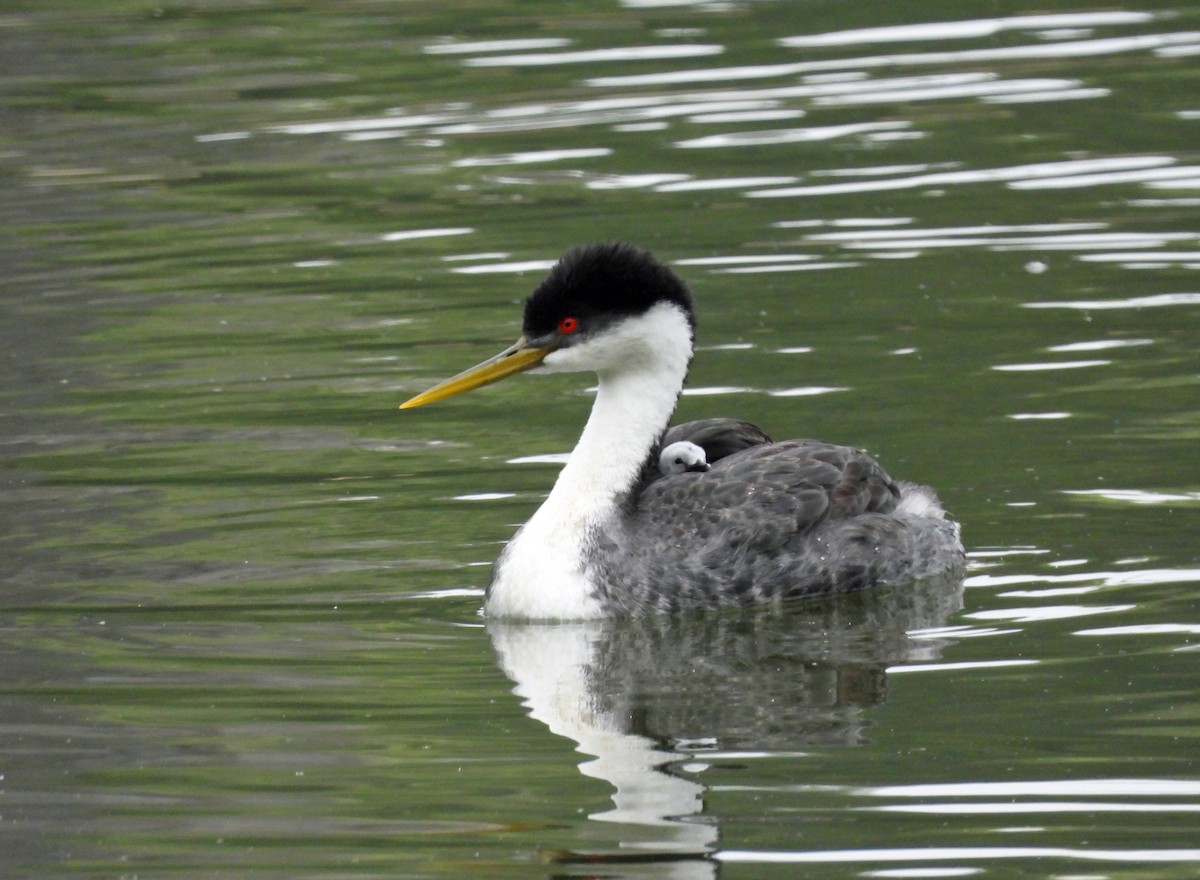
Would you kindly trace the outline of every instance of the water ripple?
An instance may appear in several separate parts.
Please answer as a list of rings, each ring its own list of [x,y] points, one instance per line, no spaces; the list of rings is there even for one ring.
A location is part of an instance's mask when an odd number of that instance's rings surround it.
[[[1186,504],[1200,502],[1200,492],[1155,492],[1133,489],[1092,489],[1088,490],[1064,490],[1064,494],[1075,496],[1093,497],[1106,500],[1139,505]]]
[[[999,660],[947,662],[941,663],[912,664],[889,666],[886,670],[887,674],[939,671],[957,671],[1015,667],[1023,666],[1038,665],[1041,661],[1033,659],[1003,659]]]
[[[793,177],[731,177],[659,183],[653,187],[656,192],[688,192],[779,185],[793,182],[797,179]]]
[[[889,67],[989,62],[1081,58],[1169,48],[1200,47],[1200,32],[1179,32],[1106,38],[939,52],[923,52],[827,59],[815,61],[695,69],[647,74],[599,77],[587,80],[588,85],[606,88],[648,86],[785,77],[822,71],[845,70],[864,70]]]
[[[1094,581],[1100,587],[1165,584],[1200,581],[1200,569],[1173,569],[1146,569],[1123,572],[1096,572],[1059,575],[1019,574],[1007,575],[972,575],[965,580],[964,585],[972,588],[1006,586],[1011,584],[1034,583],[1077,583]]]
[[[1158,294],[1136,297],[1101,300],[1076,300],[1057,302],[1035,302],[1023,303],[1021,307],[1034,309],[1057,308],[1088,310],[1127,309],[1153,308],[1180,305],[1193,305],[1200,304],[1200,293],[1175,293],[1171,294]]]
[[[1062,352],[1087,351],[1105,350],[1113,348],[1136,347],[1154,344],[1154,339],[1135,338],[1133,339],[1120,339],[1098,340],[1057,345],[1048,347],[1047,351]]]
[[[1059,179],[1073,175],[1129,169],[1155,168],[1174,164],[1177,160],[1169,156],[1116,156],[1103,158],[1077,159],[1006,166],[983,169],[963,170],[921,174],[897,178],[815,185],[756,191],[747,194],[752,197],[767,198],[825,195],[909,189],[915,187],[988,182],[1014,182],[1048,178]]]
[[[885,87],[846,89],[843,94],[814,96],[814,104],[829,106],[859,105],[970,98],[975,97],[990,101],[1008,101],[1061,100],[1065,98],[1097,98],[1110,94],[1109,89],[1094,87],[1084,89],[1078,80],[1048,79],[995,80],[986,82],[941,84],[936,83],[922,87],[905,86],[896,88]]]
[[[438,237],[463,235],[475,232],[472,227],[458,227],[454,228],[440,228],[405,230],[386,233],[379,237],[381,241],[394,242]]]
[[[1110,365],[1113,361],[1105,359],[1093,359],[1091,360],[1023,363],[1000,365],[992,365],[991,370],[1006,372],[1029,372],[1076,369]]]
[[[613,151],[608,148],[578,148],[574,149],[554,149],[520,152],[489,156],[469,157],[453,161],[450,167],[487,167],[530,164],[587,158],[595,158],[611,155]]]
[[[527,50],[561,48],[571,44],[571,40],[564,38],[516,38],[484,41],[454,42],[435,43],[425,46],[422,51],[428,54],[467,54],[474,53],[523,51]]]
[[[450,271],[459,274],[489,274],[522,273],[534,271],[546,271],[553,267],[558,260],[532,260],[502,263],[487,263],[478,265],[457,267]]]
[[[907,862],[1014,859],[1069,859],[1118,863],[1141,862],[1171,863],[1180,862],[1200,862],[1200,849],[1129,849],[1121,850],[1057,847],[979,847],[937,847],[812,851],[769,851],[725,850],[712,855],[720,862],[795,864],[810,863]]]
[[[1112,11],[1107,12],[1034,15],[915,24],[837,31],[814,35],[783,38],[779,40],[780,44],[792,48],[807,48],[856,45],[871,43],[943,40],[989,37],[1007,30],[1030,30],[1052,28],[1076,28],[1147,23],[1154,20],[1157,15],[1147,12]]]
[[[853,135],[911,129],[911,123],[906,121],[881,121],[824,126],[729,133],[677,141],[674,146],[687,149],[742,147],[824,141]],[[781,191],[766,191],[777,194]],[[759,192],[751,192],[752,197]]]
[[[1040,780],[1036,781],[936,783],[884,786],[856,789],[855,794],[872,797],[930,798],[935,797],[1163,797],[1200,797],[1200,780],[1180,779],[1117,778],[1113,779]]]
[[[549,53],[532,53],[511,55],[489,56],[465,59],[463,64],[473,67],[492,67],[509,66],[520,67],[586,63],[670,59],[713,56],[724,52],[724,46],[704,44],[674,45],[669,44],[637,47],[619,47],[571,52]]]
[[[997,609],[966,613],[962,616],[975,620],[1006,621],[1016,623],[1034,623],[1055,620],[1071,619],[1079,617],[1123,612],[1135,609],[1136,605],[1127,603],[1102,606],[1064,605]]]
[[[1014,181],[1008,185],[1014,189],[1061,189],[1132,183],[1147,183],[1157,181],[1171,181],[1174,186],[1192,179],[1200,179],[1200,166],[1189,165],[1121,171],[1109,171],[1093,174],[1081,174],[1058,178]]]
[[[1127,813],[1200,812],[1200,804],[1190,803],[1150,803],[1071,801],[1045,801],[1022,803],[988,801],[972,803],[919,804],[890,805],[865,808],[876,811],[941,815],[990,815],[1085,812],[1089,813],[1112,812]]]
[[[1149,635],[1172,634],[1200,635],[1200,624],[1182,624],[1163,623],[1159,624],[1144,624],[1097,628],[1076,631],[1074,635],[1100,636],[1119,635]]]

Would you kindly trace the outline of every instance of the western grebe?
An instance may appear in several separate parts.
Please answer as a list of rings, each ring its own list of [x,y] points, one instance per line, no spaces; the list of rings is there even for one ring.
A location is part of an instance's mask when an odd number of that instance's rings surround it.
[[[578,442],[544,503],[506,546],[494,568],[483,607],[490,617],[560,620],[738,606],[846,592],[878,584],[903,584],[963,565],[958,525],[947,518],[931,489],[895,481],[862,450],[810,440],[772,441],[752,424],[726,419],[703,420],[667,430],[692,358],[695,322],[691,295],[680,277],[650,254],[627,243],[581,245],[567,252],[525,302],[522,337],[501,353],[409,399],[400,408],[418,407],[535,368],[542,372],[596,372],[599,380],[595,403]],[[661,446],[682,440],[700,445],[710,466],[706,472],[663,476],[658,467]]]

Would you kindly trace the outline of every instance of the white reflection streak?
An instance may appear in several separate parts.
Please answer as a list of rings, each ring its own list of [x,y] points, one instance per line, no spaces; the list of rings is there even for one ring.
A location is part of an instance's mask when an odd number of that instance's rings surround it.
[[[1005,60],[1028,60],[1054,58],[1076,58],[1152,49],[1167,46],[1200,42],[1200,32],[1181,32],[1177,33],[1143,35],[969,50],[877,56],[864,58],[836,60],[813,63],[823,65],[819,69],[830,69],[834,67],[852,67],[856,69],[894,65],[952,63]]]
[[[1200,624],[1144,624],[1088,629],[1075,631],[1074,635],[1093,636],[1128,635],[1193,634],[1200,634]]]
[[[843,95],[852,100],[856,96],[884,93],[912,95],[928,89],[969,89],[976,86],[986,87],[997,82],[1000,78],[997,74],[988,72],[932,74],[873,79],[864,74],[848,79],[824,80],[813,76],[800,86],[751,90],[746,93],[778,97],[808,97],[820,102],[827,98],[833,99]],[[1063,83],[1070,81],[1058,80]]]
[[[1181,32],[1065,42],[1043,43],[1029,45],[970,50],[883,55],[780,64],[701,69],[640,75],[600,77],[587,80],[588,85],[599,87],[658,86],[673,84],[739,80],[791,76],[821,71],[840,70],[859,70],[894,66],[971,63],[979,62],[1089,57],[1200,43],[1200,32]]]
[[[1200,812],[1200,804],[1086,802],[1042,801],[1029,803],[995,802],[935,804],[905,804],[859,808],[870,811],[941,815],[994,815],[1085,812],[1090,813],[1110,812],[1131,813]]]
[[[481,252],[447,255],[439,258],[444,262],[471,261],[489,260],[493,261],[507,258],[510,254],[506,252]]]
[[[644,173],[640,174],[616,175],[607,175],[588,182],[585,187],[596,190],[619,189],[630,189],[648,187],[656,188],[674,183],[688,180],[689,175],[674,173]]]
[[[1031,93],[1072,93],[1081,83],[1076,80],[1048,79],[1030,79],[1026,80],[1008,80],[960,85],[945,85],[906,89],[856,89],[846,94],[815,97],[814,104],[830,106],[923,101],[957,98],[1017,96],[1028,99]],[[1108,94],[1106,89],[1091,90],[1091,97],[1102,97]]]
[[[401,115],[377,117],[367,119],[337,120],[322,122],[291,124],[267,127],[269,132],[296,135],[336,133],[434,126],[447,123],[463,117],[459,114],[425,114],[412,116]]]
[[[991,246],[996,250],[1042,249],[1049,250],[1077,250],[1127,248],[1131,246],[1160,247],[1172,241],[1194,240],[1200,236],[1190,233],[1171,233],[1151,234],[1115,232],[1090,235],[1052,235],[1032,237],[984,238],[940,242],[934,241],[928,246],[953,246],[967,241]],[[896,244],[876,246],[907,246],[907,241]]]
[[[1053,858],[1108,862],[1200,862],[1200,849],[1107,850],[1060,847],[927,847],[911,848],[812,851],[763,851],[729,850],[717,852],[712,857],[723,862],[756,863],[845,863],[870,862],[905,862]]]
[[[440,228],[398,231],[384,234],[379,239],[386,242],[395,242],[437,237],[462,235],[473,233],[475,229],[468,227],[458,228]]]
[[[977,575],[969,577],[964,582],[965,586],[973,588],[1006,586],[1014,584],[1041,583],[1067,583],[1094,582],[1103,587],[1200,581],[1200,569],[1148,569],[1128,572],[1101,572],[1058,575],[1017,574],[1013,575]]]
[[[801,118],[807,115],[806,111],[798,109],[765,109],[761,110],[749,110],[701,113],[687,117],[688,122],[699,124],[721,124],[745,122],[766,122],[791,120]]]
[[[1006,558],[1013,555],[1044,555],[1050,552],[1048,549],[1032,547],[1013,547],[1009,548],[990,550],[976,550],[968,551],[968,556],[972,558]]]
[[[688,121],[713,121],[703,119],[704,116],[719,117],[725,115],[745,115],[751,113],[782,112],[775,110],[780,102],[775,100],[751,99],[687,101],[676,101],[664,106],[649,107],[633,112],[630,116],[635,119],[659,119],[682,115],[690,117]],[[805,113],[800,110],[783,111],[790,118],[804,117]]]
[[[1027,92],[1015,92],[981,96],[983,103],[1004,104],[1050,102],[1072,100],[1088,100],[1106,97],[1111,94],[1111,90],[1101,87],[1078,87],[1058,90],[1050,89]]]
[[[1069,235],[1028,238],[1000,239],[990,242],[991,249],[999,251],[1039,249],[1046,250],[1103,250],[1135,246],[1142,247],[1161,247],[1172,242],[1200,240],[1200,234],[1192,233],[1131,233],[1115,232],[1092,235]]]
[[[704,68],[693,70],[664,72],[649,74],[595,77],[585,80],[586,85],[599,88],[646,86],[659,86],[688,83],[716,82],[790,76],[799,74],[811,69],[811,63],[791,63],[786,64],[743,66],[720,68]]]
[[[1133,247],[1160,248],[1172,242],[1199,240],[1200,235],[1193,233],[1107,233],[1068,235],[1022,236],[1007,237],[999,236],[961,236],[957,233],[948,234],[943,237],[928,236],[923,230],[913,229],[910,237],[897,238],[885,241],[878,240],[868,232],[845,241],[843,248],[860,250],[921,249],[963,247],[985,247],[998,252],[1030,250],[1059,251],[1115,250]],[[817,240],[819,236],[810,236],[805,240]],[[1163,254],[1171,260],[1171,252]]]
[[[714,274],[755,274],[800,271],[811,271],[860,267],[862,263],[855,261],[823,261],[819,262],[809,262],[765,265],[719,269],[713,270]],[[805,257],[807,261],[812,257]]]
[[[470,157],[453,161],[450,167],[487,167],[530,164],[577,159],[602,157],[611,155],[613,151],[608,148],[581,148],[577,149],[566,149],[531,151],[490,156]]]
[[[686,388],[682,391],[683,396],[713,396],[733,394],[752,393],[756,393],[756,389],[739,386],[707,386],[705,387],[698,387]]]
[[[1066,596],[1073,596],[1088,595],[1102,590],[1101,585],[1091,585],[1075,587],[1055,587],[1043,589],[1017,590],[1005,591],[996,595],[1006,598],[1056,598]]]
[[[1014,233],[1042,233],[1092,230],[1105,228],[1107,224],[1096,222],[1066,223],[1011,225],[983,225],[956,227],[910,228],[895,230],[872,230],[853,232],[837,232],[819,233],[807,236],[805,240],[820,241],[855,241],[869,237],[872,247],[877,247],[882,240],[901,240],[918,237],[967,236],[992,235]],[[777,225],[784,226],[786,222]]]
[[[871,78],[865,74],[847,74],[828,79],[821,77],[807,77],[803,83],[798,85],[688,92],[673,96],[640,97],[635,95],[625,99],[603,99],[613,104],[622,100],[653,101],[667,103],[682,101],[695,102],[711,102],[741,100],[776,100],[806,98],[816,99],[827,96],[850,95],[883,91],[898,92],[934,87],[969,86],[973,84],[995,82],[1000,75],[989,72],[966,72]]]
[[[1145,505],[1188,503],[1200,501],[1200,492],[1167,493],[1128,489],[1097,489],[1093,490],[1064,490],[1064,494],[1070,495],[1099,497],[1109,500]]]
[[[675,265],[686,266],[716,266],[746,264],[756,264],[780,262],[784,263],[816,259],[812,256],[808,255],[778,254],[769,255],[748,255],[687,258],[675,261]]]
[[[927,798],[932,797],[1028,797],[1032,796],[1073,797],[1200,797],[1200,780],[1183,779],[1109,778],[1104,779],[1052,780],[999,782],[925,783],[918,784],[856,788],[849,791],[855,795],[873,797]]]
[[[1111,365],[1112,361],[1105,359],[1094,359],[1088,360],[1035,363],[1026,363],[1003,365],[995,365],[990,368],[995,371],[1012,372],[1034,372],[1086,368]]]
[[[571,455],[568,451],[561,453],[552,453],[536,455],[523,456],[507,460],[507,464],[544,464],[565,465]]]
[[[534,260],[529,261],[506,263],[495,263],[453,268],[451,272],[459,274],[485,274],[508,273],[522,273],[530,271],[542,271],[550,269],[556,264],[557,260]]]
[[[679,192],[702,191],[761,186],[780,185],[795,182],[797,178],[779,177],[744,177],[742,178],[722,178],[662,183],[654,186],[655,191],[664,193]]]
[[[1191,177],[1174,179],[1165,181],[1157,181],[1149,182],[1145,184],[1147,188],[1165,190],[1192,189],[1196,189],[1200,188],[1200,174]]]
[[[546,105],[525,105],[490,111],[475,120],[466,119],[432,129],[435,134],[491,133],[577,127],[587,125],[639,123],[695,114],[700,112],[744,110],[777,106],[776,101],[742,99],[717,101],[715,97],[697,102],[685,96],[662,96],[586,102],[574,102]]]
[[[564,38],[528,38],[526,39],[509,39],[485,41],[436,43],[425,46],[422,51],[427,54],[465,54],[504,51],[508,52],[538,49],[562,48],[570,44],[571,40]]]
[[[1175,167],[1076,175],[1068,177],[1036,180],[1015,181],[1009,184],[1011,188],[1024,190],[1077,188],[1128,183],[1139,183],[1193,177],[1200,175],[1200,166],[1177,166]]]
[[[533,53],[513,55],[491,56],[466,59],[463,64],[473,67],[530,66],[641,60],[657,60],[711,56],[723,53],[725,48],[720,45],[693,44],[685,45],[668,44],[652,46],[627,47],[555,53]]]
[[[922,173],[929,171],[936,166],[925,163],[916,164],[822,169],[812,171],[813,177],[864,177]],[[864,226],[887,225],[900,225],[911,223],[914,218],[905,218],[840,218],[829,221],[785,221],[774,225],[782,227],[806,225],[828,225],[837,226],[860,225]],[[941,168],[960,167],[960,163],[941,163]]]
[[[902,178],[851,182],[755,191],[748,193],[750,197],[766,198],[811,195],[822,195],[906,189],[924,186],[987,182],[1002,182],[1043,178],[1056,178],[1071,175],[1132,169],[1161,167],[1174,164],[1177,160],[1168,156],[1126,156],[1038,163],[987,169],[966,170],[921,174]]]
[[[956,671],[1039,665],[1041,661],[1034,659],[1009,659],[1009,660],[975,661],[901,665],[889,666],[886,670],[887,674],[918,672],[943,671]]]
[[[808,386],[768,391],[768,395],[774,397],[800,397],[815,396],[846,391],[850,391],[850,387],[840,386]]]
[[[1127,252],[1081,255],[1078,259],[1088,262],[1154,263],[1158,264],[1169,263],[1200,263],[1200,251],[1184,252],[1173,252],[1156,251],[1152,252]]]
[[[1037,302],[1023,303],[1021,307],[1037,309],[1056,308],[1091,310],[1162,307],[1180,305],[1193,305],[1200,304],[1200,293],[1175,293],[1173,294],[1160,294],[1122,299],[1100,300],[1080,300],[1057,302]]]
[[[839,125],[722,134],[675,142],[674,146],[687,149],[738,147],[824,141],[842,137],[873,132],[892,131],[911,128],[911,123],[906,121],[884,121],[882,122],[854,123]]]
[[[799,36],[780,39],[780,44],[789,47],[813,47],[854,45],[866,43],[901,42],[957,39],[987,37],[1006,30],[1056,28],[1072,28],[1137,24],[1152,21],[1155,17],[1154,13],[1114,11],[1114,12],[1036,15],[929,23],[838,31],[808,36]]]
[[[1136,609],[1135,604],[1117,604],[1105,606],[1092,606],[1068,605],[998,609],[966,613],[964,617],[977,620],[991,620],[1010,621],[1014,623],[1032,623],[1073,618],[1101,614],[1117,613]]]

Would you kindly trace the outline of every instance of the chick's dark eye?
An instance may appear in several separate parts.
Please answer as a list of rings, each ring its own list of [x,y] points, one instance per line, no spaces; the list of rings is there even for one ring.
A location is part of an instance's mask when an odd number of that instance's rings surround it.
[[[579,328],[579,323],[578,319],[572,316],[568,316],[561,319],[558,324],[558,332],[565,335],[574,334]]]

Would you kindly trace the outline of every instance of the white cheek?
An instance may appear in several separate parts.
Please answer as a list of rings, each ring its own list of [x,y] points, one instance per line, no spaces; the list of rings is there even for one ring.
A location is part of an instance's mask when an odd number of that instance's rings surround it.
[[[566,348],[559,349],[546,356],[542,363],[541,371],[550,373],[568,372],[593,371],[603,366],[606,359],[603,349],[597,350],[594,341],[588,341]]]

